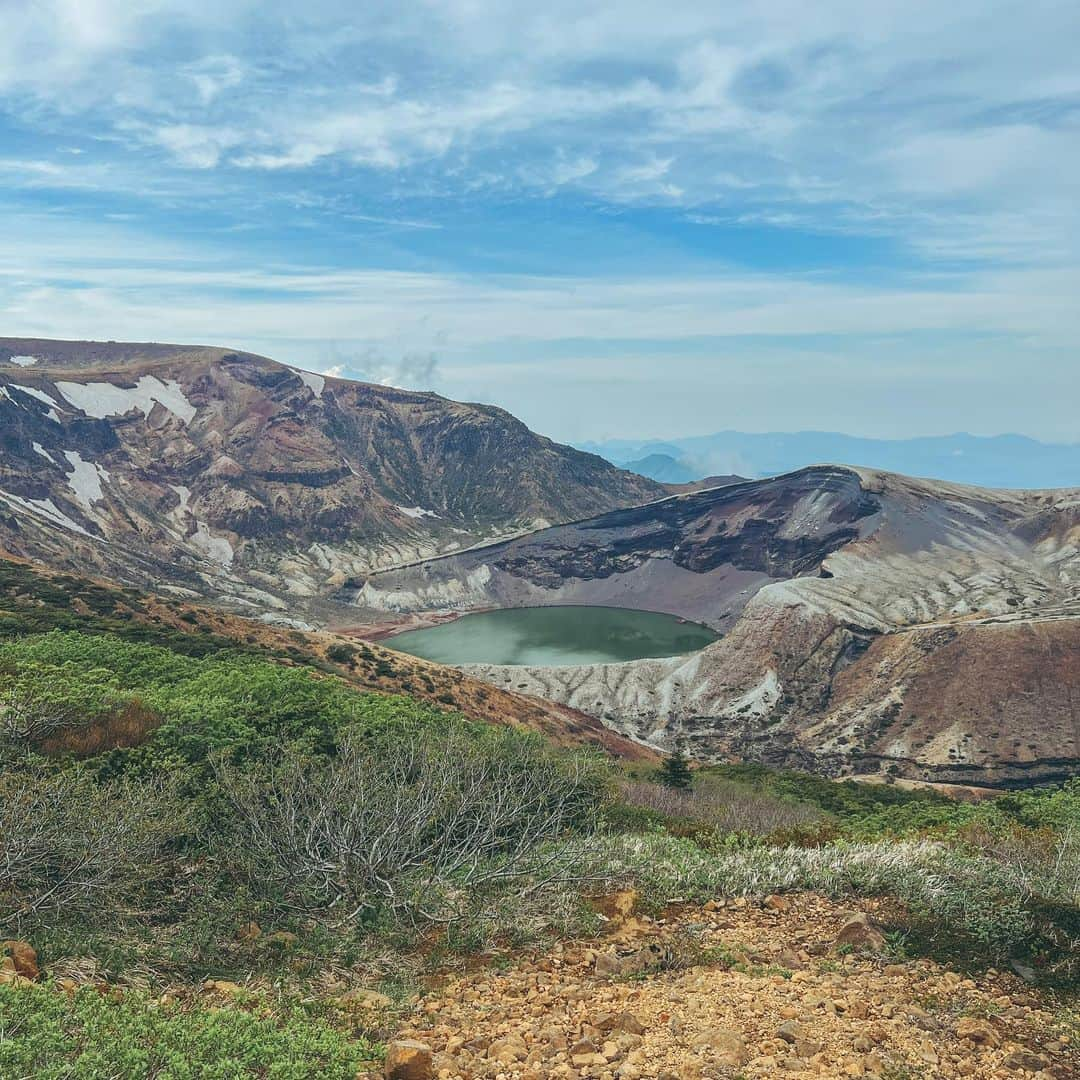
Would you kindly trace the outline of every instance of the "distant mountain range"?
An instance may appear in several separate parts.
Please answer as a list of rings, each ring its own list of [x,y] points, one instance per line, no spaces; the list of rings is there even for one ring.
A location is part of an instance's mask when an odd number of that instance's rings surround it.
[[[1080,486],[1080,444],[1048,444],[1021,435],[973,436],[965,433],[894,440],[862,438],[837,433],[811,432],[752,434],[726,430],[712,435],[658,441],[612,440],[582,443],[579,448],[599,455],[617,465],[663,483],[686,483],[714,474],[735,474],[753,479],[782,474],[813,464],[842,463],[949,481],[996,488],[1047,488]]]

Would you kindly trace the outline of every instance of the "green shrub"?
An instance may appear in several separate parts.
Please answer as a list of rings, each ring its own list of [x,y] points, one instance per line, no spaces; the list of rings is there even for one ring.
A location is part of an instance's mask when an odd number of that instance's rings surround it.
[[[252,1015],[238,1008],[204,1010],[161,1004],[129,992],[116,1002],[90,988],[70,997],[46,987],[15,988],[0,985],[0,1076],[60,1080],[70,1077],[155,1077],[161,1080],[235,1080],[244,1077],[262,1077],[277,1080],[352,1080],[363,1063],[377,1057],[377,1047],[362,1040],[349,1040],[326,1024],[295,1011],[280,1020]]]
[[[296,743],[315,753],[332,753],[337,732],[347,727],[371,731],[444,722],[445,717],[435,709],[409,699],[358,691],[337,678],[237,653],[219,653],[206,657],[185,656],[159,646],[126,642],[110,636],[58,631],[0,642],[0,692],[44,695],[92,718],[123,709],[135,701],[161,719],[145,745],[117,750],[102,764],[105,776],[132,769],[143,773],[203,763],[213,751],[252,759],[277,749],[283,742]]]

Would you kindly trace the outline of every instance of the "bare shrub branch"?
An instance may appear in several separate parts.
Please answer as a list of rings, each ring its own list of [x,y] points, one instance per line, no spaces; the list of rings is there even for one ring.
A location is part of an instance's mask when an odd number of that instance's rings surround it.
[[[26,745],[39,743],[62,732],[86,726],[91,720],[74,703],[51,695],[39,687],[15,686],[0,693],[0,740]]]
[[[46,911],[78,912],[108,918],[152,881],[162,864],[164,843],[184,826],[184,809],[166,782],[116,782],[101,785],[79,770],[68,770],[29,781],[24,773],[0,773],[0,926]]]
[[[352,919],[369,906],[412,920],[451,921],[461,917],[478,892],[513,884],[523,893],[564,879],[579,859],[566,834],[591,828],[601,799],[602,785],[595,763],[581,756],[565,757],[508,733],[479,741],[474,734],[453,731],[439,736],[414,735],[368,747],[357,737],[346,736],[335,760],[319,766],[291,752],[263,775],[217,763],[217,778],[233,807],[240,846],[254,858],[249,869],[256,879],[275,886],[296,905],[313,909],[346,905]]]

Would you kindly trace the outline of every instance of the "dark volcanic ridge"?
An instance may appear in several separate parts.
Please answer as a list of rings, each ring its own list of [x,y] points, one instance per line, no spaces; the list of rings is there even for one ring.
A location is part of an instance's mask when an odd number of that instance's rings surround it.
[[[990,491],[837,466],[816,466],[784,476],[686,494],[349,582],[341,597],[366,607],[399,612],[542,604],[606,604],[664,611],[707,623],[725,636],[690,657],[565,668],[471,666],[470,673],[589,711],[622,732],[666,748],[685,737],[692,752],[704,759],[742,757],[839,774],[882,772],[919,780],[1000,785],[1062,778],[1080,768],[1080,493]]]

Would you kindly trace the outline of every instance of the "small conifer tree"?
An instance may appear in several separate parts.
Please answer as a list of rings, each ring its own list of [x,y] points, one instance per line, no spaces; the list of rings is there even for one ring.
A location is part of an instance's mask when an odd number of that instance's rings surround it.
[[[688,759],[685,755],[681,741],[676,746],[674,753],[664,760],[659,771],[659,779],[662,784],[675,789],[686,789],[690,787],[693,781],[693,776]]]

